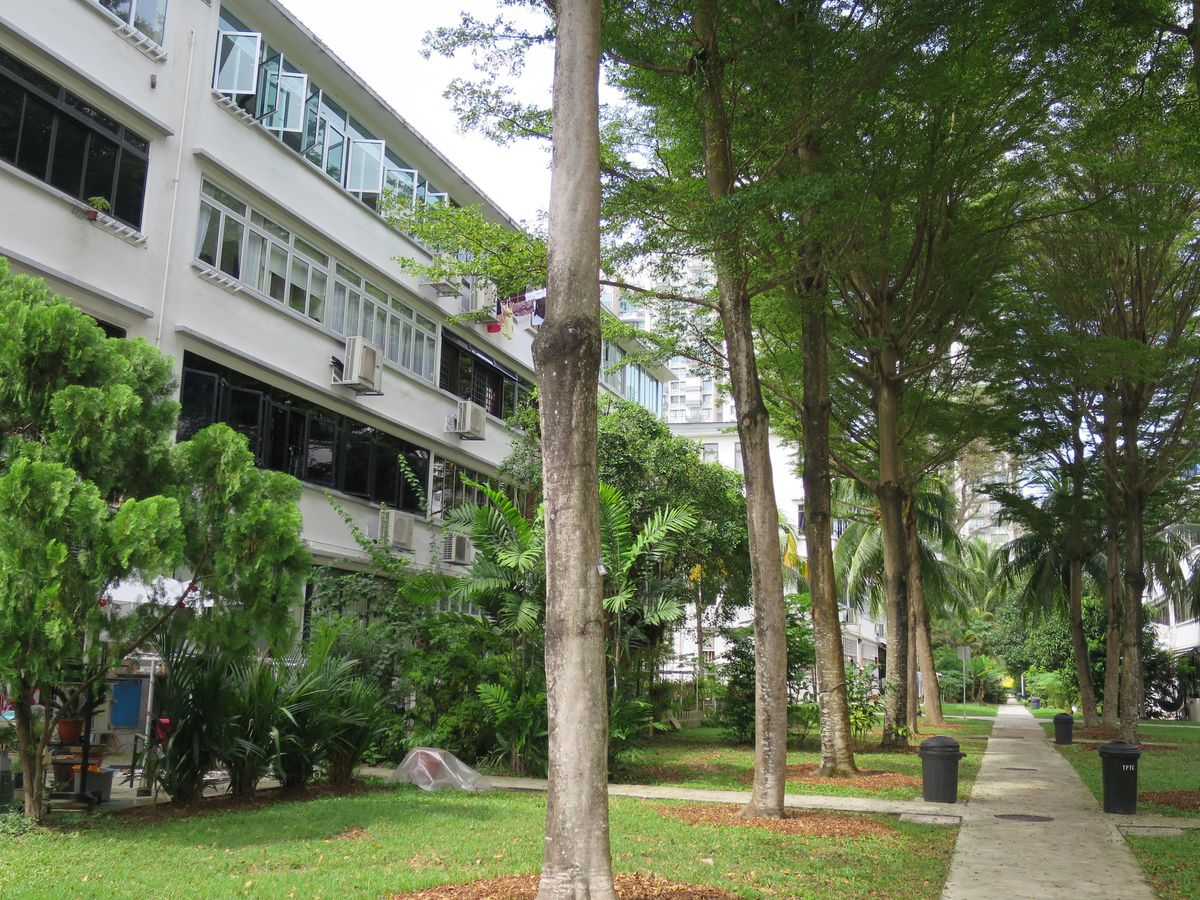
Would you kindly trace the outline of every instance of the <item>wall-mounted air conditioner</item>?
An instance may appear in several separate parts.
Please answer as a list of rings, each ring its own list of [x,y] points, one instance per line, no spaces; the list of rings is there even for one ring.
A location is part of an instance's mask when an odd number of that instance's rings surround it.
[[[337,372],[336,359],[332,384],[336,386],[347,386],[361,393],[381,393],[383,361],[382,349],[360,336],[352,336],[346,339],[344,357],[341,363],[341,372]]]
[[[447,418],[446,425],[446,433],[459,435],[461,439],[480,440],[485,437],[486,418],[486,411],[480,405],[468,400],[458,400],[455,414]]]
[[[393,509],[384,508],[380,510],[377,542],[385,548],[408,550],[413,548],[413,518]]]
[[[440,278],[432,277],[427,277],[423,279],[423,283],[433,288],[439,298],[458,297],[462,291],[463,283],[461,277],[457,276],[449,276]]]
[[[488,323],[501,321],[498,312],[498,297],[496,289],[492,284],[478,279],[474,287],[464,293],[462,297],[462,313],[477,316],[476,322]]]
[[[451,533],[446,533],[443,538],[442,559],[443,563],[459,565],[466,565],[471,562],[473,549],[470,539],[467,535]]]

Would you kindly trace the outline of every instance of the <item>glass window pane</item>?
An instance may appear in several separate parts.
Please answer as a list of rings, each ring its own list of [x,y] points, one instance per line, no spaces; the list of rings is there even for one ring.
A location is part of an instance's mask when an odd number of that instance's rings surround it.
[[[291,265],[291,275],[289,287],[289,306],[293,309],[303,313],[306,309],[306,303],[308,276],[309,267],[303,260],[293,255]]]
[[[360,296],[357,292],[348,291],[347,302],[345,333],[347,335],[355,335],[359,334],[359,316]]]
[[[364,497],[369,495],[370,461],[374,429],[357,422],[347,422],[346,451],[341,489],[347,493]]]
[[[25,105],[20,141],[16,161],[17,166],[41,180],[46,180],[54,115],[48,105],[32,96],[28,96]]]
[[[219,36],[217,63],[214,79],[214,88],[221,92],[231,94],[254,94],[256,87],[261,34],[250,32],[233,33],[223,32]]]
[[[268,279],[266,293],[273,299],[282,302],[285,298],[288,252],[280,245],[271,243],[268,271]]]
[[[387,359],[393,362],[399,362],[400,352],[401,322],[394,317],[389,319],[385,354]]]
[[[353,192],[362,192],[377,193],[382,189],[383,179],[384,142],[373,140],[355,140],[350,143],[350,162],[346,188]]]
[[[113,195],[118,151],[118,144],[102,135],[93,132],[90,136],[88,148],[83,194],[84,197],[101,196],[111,199]]]
[[[345,312],[347,288],[342,282],[334,281],[329,313],[328,324],[331,329],[339,334],[345,334]]]
[[[417,171],[412,169],[405,169],[387,166],[384,175],[384,186],[394,197],[398,201],[411,204],[415,196],[417,176]]]
[[[243,267],[243,281],[250,285],[256,290],[265,291],[265,282],[268,241],[264,236],[252,230],[248,230],[246,236],[246,246]]]
[[[320,115],[321,91],[315,90],[306,101],[304,112],[304,129],[302,137],[302,152],[313,163],[318,166],[322,166],[324,145],[325,121]]]
[[[241,222],[231,217],[225,217],[222,235],[222,244],[220,260],[220,269],[226,274],[236,279],[240,278],[241,272],[241,247],[243,231],[243,226]]]
[[[306,255],[311,260],[326,266],[328,265],[328,257],[321,251],[297,235],[293,241],[295,248]]]
[[[325,314],[325,296],[327,279],[325,273],[313,267],[310,272],[308,316],[318,322],[323,322]]]
[[[136,9],[132,25],[155,42],[162,44],[164,34],[168,0],[137,0]]]
[[[361,286],[361,278],[354,272],[340,263],[336,263],[336,274],[350,283],[356,286]]]
[[[268,128],[289,132],[301,132],[305,126],[306,99],[308,94],[307,83],[307,75],[284,72],[278,76],[277,94],[274,112],[265,123]]]
[[[279,104],[279,85],[282,56],[268,47],[264,52],[265,57],[258,68],[255,115],[269,128],[277,127],[272,124],[273,115],[277,112]]]
[[[261,409],[263,397],[259,391],[242,388],[232,388],[230,395],[230,407],[227,423],[230,427],[248,438],[250,450],[254,453],[256,460],[261,458]]]
[[[332,484],[334,475],[335,450],[337,429],[334,422],[316,415],[310,415],[306,451],[305,480],[320,484]]]
[[[147,173],[147,162],[125,149],[120,155],[115,202],[113,206],[113,216],[138,229],[141,224]]]
[[[88,134],[88,129],[67,115],[59,114],[50,174],[50,184],[74,197],[80,197]]]
[[[401,337],[401,351],[399,363],[402,367],[409,369],[413,369],[413,349],[414,331],[411,324],[404,322],[402,324]]]
[[[200,214],[196,254],[198,259],[210,265],[216,266],[219,243],[219,232],[221,216],[218,210],[203,201],[200,206]]]
[[[208,181],[203,181],[202,186],[202,193],[241,216],[245,216],[247,209],[245,204],[227,191]]]
[[[198,431],[216,421],[219,383],[218,375],[186,369],[183,373],[180,395],[181,406],[177,436],[177,440],[182,441],[188,440]]]
[[[345,139],[344,134],[329,123],[326,129],[325,146],[325,158],[324,167],[327,174],[340,184],[342,183],[345,147]]]
[[[0,158],[10,162],[15,161],[25,90],[6,76],[0,75]]]

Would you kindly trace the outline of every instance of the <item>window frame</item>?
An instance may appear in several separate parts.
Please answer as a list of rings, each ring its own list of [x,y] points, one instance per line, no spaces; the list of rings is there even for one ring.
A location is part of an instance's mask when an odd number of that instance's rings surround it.
[[[220,29],[218,35],[212,83],[213,90],[231,97],[256,96],[258,92],[263,41],[262,32],[244,31],[228,31]],[[225,40],[238,38],[254,38],[254,51],[249,69],[250,73],[250,85],[249,90],[236,81],[233,87],[223,86],[220,80],[224,70],[222,63],[222,51]],[[242,68],[239,63],[236,73],[237,77],[242,75]],[[282,54],[279,59],[282,65]]]

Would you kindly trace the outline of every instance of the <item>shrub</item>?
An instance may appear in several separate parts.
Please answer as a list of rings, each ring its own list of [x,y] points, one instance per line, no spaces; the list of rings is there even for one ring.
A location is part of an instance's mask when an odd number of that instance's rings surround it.
[[[884,707],[871,675],[865,670],[853,663],[847,663],[846,668],[847,700],[849,711],[850,726],[856,741],[862,741],[866,733],[879,725],[882,720]]]
[[[789,725],[798,732],[801,745],[815,728],[819,733],[820,723],[820,712],[818,702],[807,701],[802,703],[792,705],[789,709]]]
[[[355,768],[368,750],[387,727],[388,708],[382,693],[376,684],[361,678],[351,678],[339,693],[330,696],[329,710],[332,715],[332,725],[327,736],[328,744],[324,752],[328,781],[336,787],[345,787],[350,784]]]

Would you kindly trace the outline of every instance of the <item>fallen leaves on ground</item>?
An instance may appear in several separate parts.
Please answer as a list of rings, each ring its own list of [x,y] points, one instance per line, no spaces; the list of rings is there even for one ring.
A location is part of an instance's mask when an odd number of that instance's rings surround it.
[[[1139,794],[1139,801],[1191,811],[1200,811],[1200,791],[1194,790],[1190,791],[1167,791],[1143,792]]]
[[[536,895],[540,876],[536,873],[489,879],[462,884],[446,885],[422,890],[391,895],[392,898],[408,900],[532,900]],[[614,875],[614,883],[617,895],[624,900],[657,900],[662,897],[668,900],[736,900],[737,894],[710,887],[674,882],[659,877],[635,874]]]
[[[784,818],[743,816],[741,806],[725,804],[707,804],[691,806],[660,806],[654,808],[663,815],[680,820],[692,825],[705,825],[758,828],[791,835],[852,838],[881,836],[890,837],[896,834],[894,827],[877,820],[859,816],[792,809],[786,809]]]

